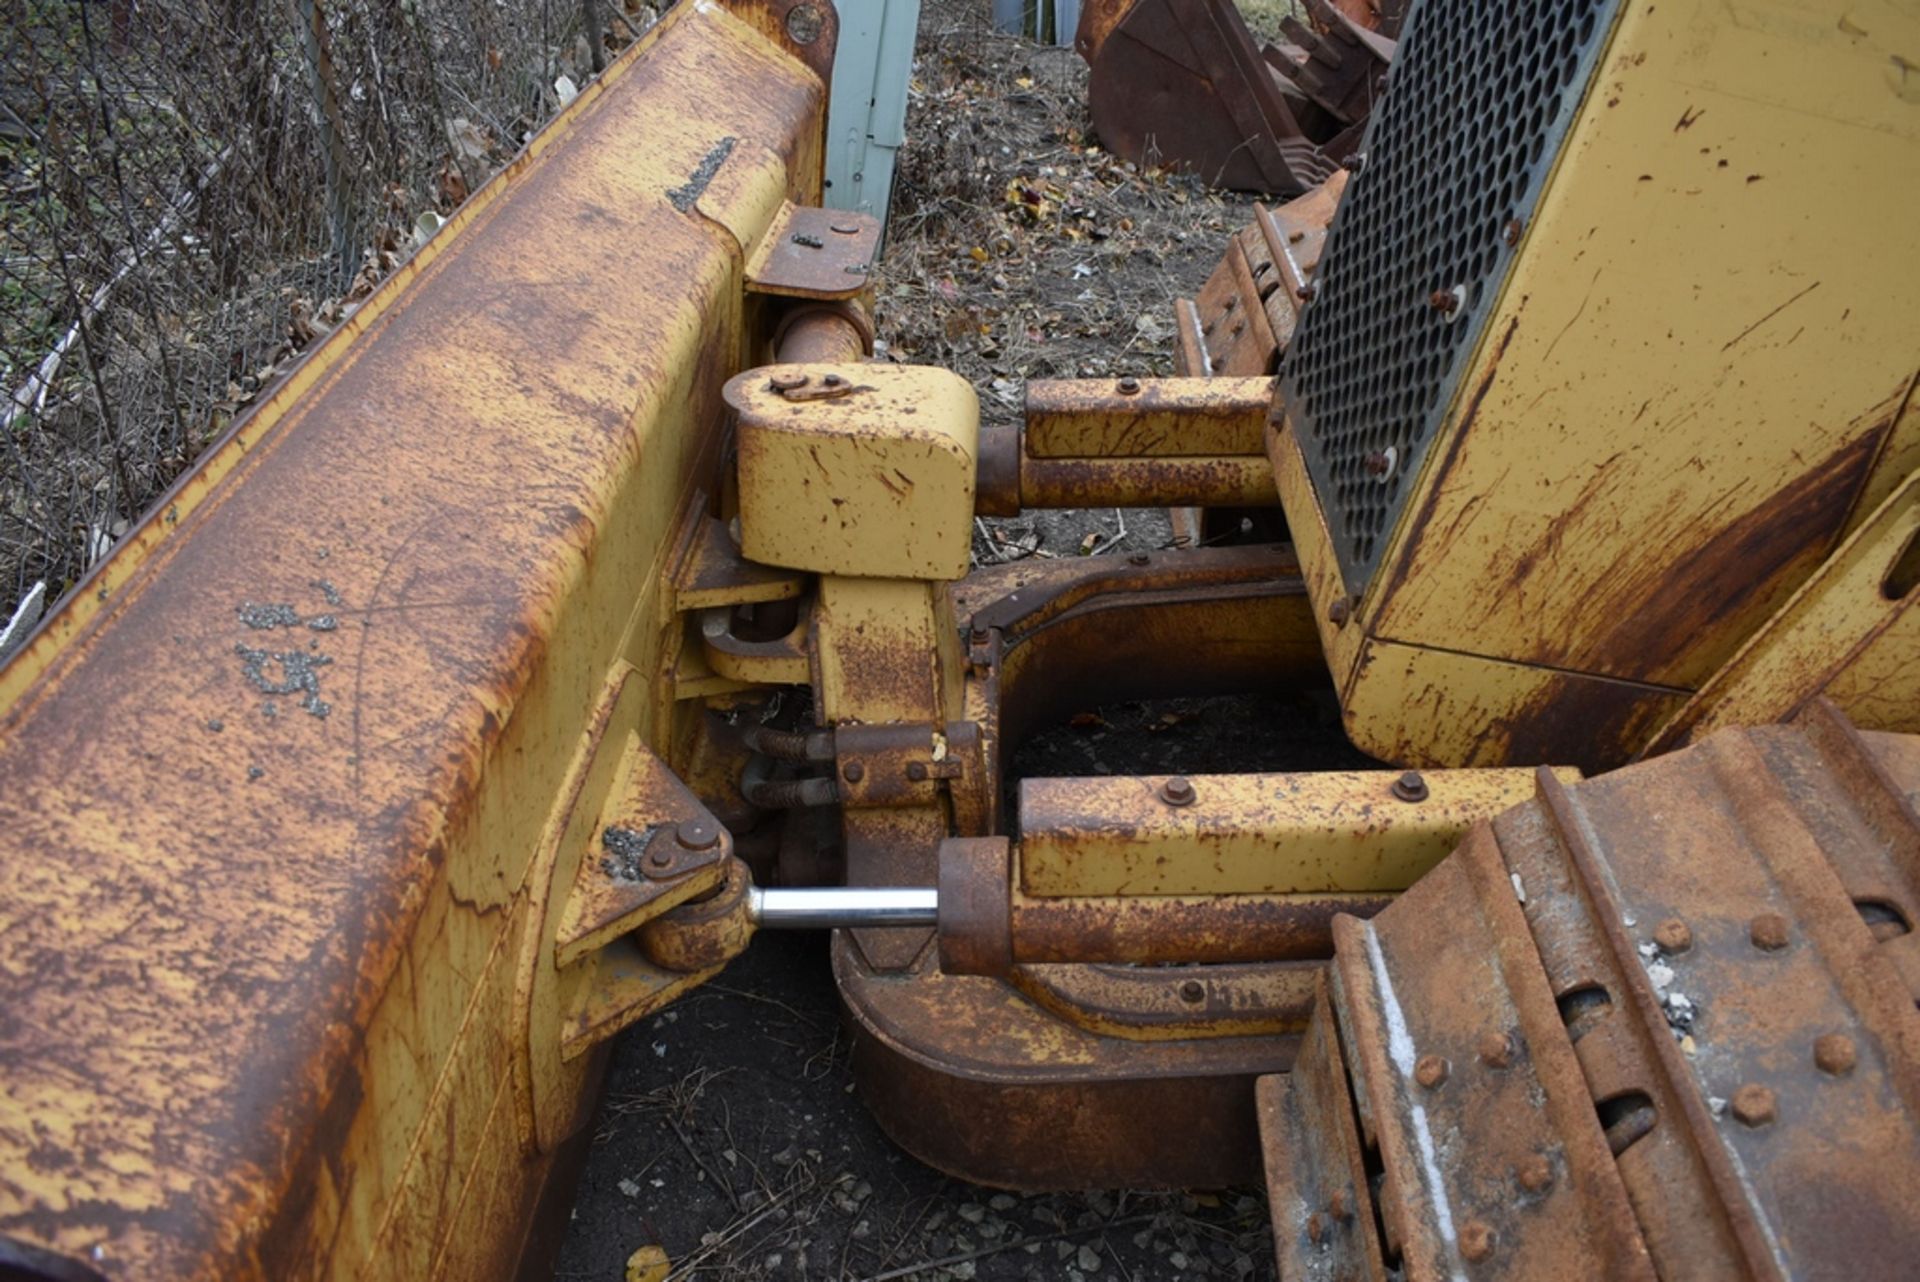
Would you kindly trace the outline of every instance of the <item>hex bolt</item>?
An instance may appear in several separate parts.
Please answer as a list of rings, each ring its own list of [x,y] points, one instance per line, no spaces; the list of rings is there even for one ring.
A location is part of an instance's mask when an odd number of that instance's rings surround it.
[[[1669,955],[1676,955],[1687,952],[1693,946],[1690,926],[1677,916],[1663,920],[1654,928],[1653,941],[1661,951]]]
[[[1482,1063],[1491,1068],[1500,1069],[1507,1068],[1512,1062],[1514,1050],[1512,1036],[1506,1032],[1489,1031],[1480,1038],[1477,1047],[1478,1056]]]
[[[1327,1235],[1328,1229],[1325,1218],[1319,1210],[1309,1214],[1305,1226],[1306,1235],[1311,1243],[1318,1245],[1323,1242]]]
[[[1817,1038],[1814,1044],[1814,1062],[1821,1071],[1832,1076],[1843,1076],[1851,1072],[1857,1061],[1856,1047],[1852,1039],[1843,1033],[1828,1033]]]
[[[1133,553],[1128,556],[1127,560],[1130,565],[1136,567],[1142,567],[1147,566],[1150,562],[1150,556],[1145,553]]]
[[[1364,469],[1369,475],[1377,477],[1383,476],[1390,472],[1392,467],[1392,461],[1385,452],[1376,450],[1368,453],[1363,460]]]
[[[1515,1177],[1520,1188],[1526,1192],[1536,1194],[1546,1191],[1553,1184],[1553,1174],[1551,1164],[1545,1155],[1536,1153],[1524,1158],[1516,1168]]]
[[[1329,621],[1336,626],[1343,626],[1350,616],[1351,607],[1347,598],[1343,596],[1330,603],[1327,613]]]
[[[1765,951],[1777,951],[1786,947],[1790,938],[1790,927],[1784,916],[1773,911],[1755,916],[1750,923],[1750,940],[1755,947]]]
[[[912,761],[907,764],[905,772],[909,780],[916,782],[924,781],[928,776],[928,769],[926,763],[918,761]]]
[[[1328,1211],[1337,1220],[1344,1222],[1350,1219],[1353,1213],[1347,1190],[1343,1187],[1333,1191],[1329,1198],[1328,1205]]]
[[[716,845],[719,839],[718,830],[714,824],[704,819],[689,819],[682,821],[677,825],[675,835],[677,843],[682,847],[691,851],[700,851],[710,849]]]
[[[1426,800],[1430,794],[1428,786],[1419,772],[1410,770],[1402,773],[1393,783],[1391,787],[1392,794],[1402,802],[1417,803]]]
[[[1194,802],[1196,795],[1191,782],[1183,776],[1173,776],[1166,780],[1160,788],[1160,798],[1168,804],[1175,806],[1187,806]]]
[[[1432,292],[1428,300],[1430,306],[1433,310],[1450,315],[1459,307],[1459,299],[1453,290],[1440,289]]]
[[[1462,1227],[1459,1234],[1459,1246],[1463,1259],[1474,1262],[1483,1260],[1492,1254],[1496,1243],[1496,1232],[1490,1225],[1480,1220],[1469,1220]]]
[[[1206,993],[1204,985],[1198,980],[1189,979],[1181,983],[1178,990],[1180,998],[1184,1001],[1191,1004],[1197,1004],[1204,1000]]]
[[[807,385],[811,379],[804,373],[790,371],[773,374],[768,381],[770,389],[782,392],[796,390]]]
[[[1121,395],[1131,396],[1137,394],[1141,389],[1141,383],[1137,378],[1129,376],[1119,379],[1116,386],[1118,391]]]
[[[862,763],[858,761],[850,761],[843,767],[842,774],[845,780],[850,783],[859,783],[864,777],[865,771]]]
[[[1748,1083],[1739,1087],[1732,1096],[1730,1107],[1733,1116],[1743,1124],[1751,1128],[1761,1127],[1774,1121],[1776,1117],[1776,1099],[1773,1091],[1766,1086],[1754,1083]]]
[[[1445,1057],[1435,1054],[1428,1054],[1420,1057],[1416,1062],[1414,1069],[1414,1079],[1422,1088],[1435,1089],[1444,1083],[1449,1075],[1450,1065]]]

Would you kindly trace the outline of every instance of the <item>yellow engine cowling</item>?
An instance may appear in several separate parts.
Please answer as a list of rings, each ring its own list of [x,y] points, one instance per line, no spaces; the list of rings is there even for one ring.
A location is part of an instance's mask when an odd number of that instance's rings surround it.
[[[1281,421],[1269,444],[1353,740],[1372,754],[1410,764],[1572,762],[1599,769],[1638,754],[1752,639],[1771,632],[1798,588],[1839,575],[1842,547],[1920,462],[1914,210],[1920,207],[1920,77],[1905,60],[1920,43],[1920,19],[1893,6],[1578,4],[1503,14],[1431,0],[1414,13],[1281,374]],[[1886,576],[1855,572],[1855,590],[1823,596],[1815,655],[1829,669],[1858,644],[1875,670],[1746,677],[1745,720],[1778,717],[1823,688],[1869,728],[1919,729],[1920,671],[1872,656],[1913,652],[1917,615],[1887,607]],[[1894,511],[1869,559],[1890,573],[1904,545]]]

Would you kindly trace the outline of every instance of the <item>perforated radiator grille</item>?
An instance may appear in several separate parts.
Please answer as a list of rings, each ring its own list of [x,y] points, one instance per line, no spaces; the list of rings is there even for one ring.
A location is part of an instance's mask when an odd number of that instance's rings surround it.
[[[1581,103],[1620,0],[1535,0],[1515,5],[1459,0],[1421,0],[1409,15],[1384,97],[1371,118],[1361,164],[1340,204],[1309,303],[1281,365],[1281,385],[1349,592],[1358,594],[1370,579],[1458,382],[1494,307],[1520,235]]]

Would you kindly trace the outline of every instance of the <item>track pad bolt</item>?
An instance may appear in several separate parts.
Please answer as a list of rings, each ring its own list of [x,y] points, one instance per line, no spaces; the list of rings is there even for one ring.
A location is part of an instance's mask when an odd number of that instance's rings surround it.
[[[1736,1120],[1749,1127],[1760,1127],[1773,1122],[1776,1117],[1776,1101],[1774,1093],[1763,1085],[1749,1083],[1737,1088],[1729,1105]]]
[[[1778,913],[1769,912],[1760,914],[1753,918],[1750,924],[1750,940],[1755,947],[1765,951],[1777,951],[1786,947],[1790,938],[1790,929],[1785,917]]]
[[[1420,1056],[1414,1067],[1414,1078],[1419,1085],[1427,1089],[1434,1089],[1445,1083],[1451,1067],[1445,1057],[1434,1054]]]
[[[1834,1076],[1842,1076],[1852,1071],[1856,1063],[1857,1053],[1853,1040],[1842,1033],[1828,1033],[1817,1038],[1814,1045],[1814,1062],[1821,1071]]]
[[[1687,952],[1692,946],[1691,929],[1685,921],[1676,917],[1666,919],[1658,924],[1653,933],[1654,942],[1661,951],[1669,955],[1676,955]]]

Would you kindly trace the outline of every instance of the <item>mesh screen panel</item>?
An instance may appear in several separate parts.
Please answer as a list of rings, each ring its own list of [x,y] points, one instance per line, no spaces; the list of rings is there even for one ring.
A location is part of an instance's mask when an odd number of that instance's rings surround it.
[[[1517,6],[1460,0],[1420,0],[1409,16],[1383,98],[1370,120],[1361,164],[1342,200],[1303,318],[1281,362],[1281,386],[1348,590],[1357,595],[1369,581],[1467,363],[1491,315],[1520,237],[1586,90],[1620,0],[1533,0]]]

